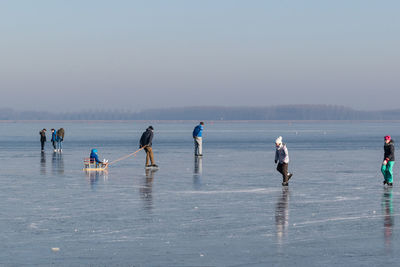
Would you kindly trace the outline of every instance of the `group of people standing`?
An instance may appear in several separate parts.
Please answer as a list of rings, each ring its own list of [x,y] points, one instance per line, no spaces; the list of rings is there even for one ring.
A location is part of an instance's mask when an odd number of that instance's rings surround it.
[[[65,131],[63,128],[61,128],[57,130],[53,129],[51,129],[51,140],[54,151],[55,152],[62,152],[62,143],[64,139]],[[47,130],[44,128],[39,132],[40,136],[41,147],[41,151],[44,152],[45,142],[47,141],[46,132]]]

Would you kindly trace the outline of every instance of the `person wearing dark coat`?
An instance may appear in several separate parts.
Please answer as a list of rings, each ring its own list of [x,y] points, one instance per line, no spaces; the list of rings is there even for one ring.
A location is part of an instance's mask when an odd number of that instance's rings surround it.
[[[41,151],[44,151],[44,147],[46,140],[46,130],[45,128],[39,132],[40,136],[41,147]]]
[[[153,130],[154,130],[152,126],[149,126],[146,130],[142,135],[140,141],[140,148],[144,148],[144,149],[146,153],[146,161],[145,166],[148,167],[158,167],[155,163],[152,148]],[[151,165],[148,163],[151,162]]]
[[[386,185],[392,186],[393,184],[393,168],[395,161],[395,157],[394,153],[395,151],[394,142],[389,135],[384,137],[385,142],[384,147],[384,159],[381,167],[381,171],[383,175],[384,179],[383,184],[388,184]]]

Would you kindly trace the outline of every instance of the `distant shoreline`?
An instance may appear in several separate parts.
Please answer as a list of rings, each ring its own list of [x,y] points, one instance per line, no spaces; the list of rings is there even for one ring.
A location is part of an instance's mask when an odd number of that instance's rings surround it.
[[[205,122],[210,123],[233,123],[231,122],[240,123],[258,123],[262,122],[269,123],[319,123],[325,122],[334,123],[400,123],[400,119],[398,120],[204,120]],[[181,123],[190,122],[196,123],[200,120],[0,120],[0,123],[36,123],[40,122],[47,123],[55,122],[76,123],[126,123],[141,122],[164,123],[176,123],[183,122]]]
[[[107,121],[212,121],[307,121],[400,121],[400,109],[373,111],[362,111],[342,106],[326,105],[281,105],[279,106],[253,107],[234,107],[212,106],[183,107],[177,108],[161,108],[145,110],[136,112],[119,110],[91,110],[87,111],[65,112],[29,111],[16,111],[12,109],[0,108],[0,121]]]

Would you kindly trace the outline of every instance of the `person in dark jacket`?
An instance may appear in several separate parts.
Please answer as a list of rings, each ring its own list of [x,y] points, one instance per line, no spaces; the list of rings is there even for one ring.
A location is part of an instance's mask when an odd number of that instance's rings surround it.
[[[64,139],[64,136],[65,132],[63,128],[59,128],[61,129],[58,129],[56,135],[57,147],[59,152],[62,152],[62,143]]]
[[[381,171],[383,175],[384,179],[383,184],[388,184],[386,185],[392,186],[393,184],[393,168],[395,161],[395,149],[394,142],[389,135],[384,137],[385,142],[384,147],[384,159],[381,167]]]
[[[289,156],[288,150],[287,149],[286,144],[282,143],[282,137],[280,136],[276,139],[275,143],[276,147],[275,159],[275,163],[278,163],[277,167],[277,171],[281,173],[283,178],[282,186],[288,186],[288,182],[290,178],[291,178],[293,174],[288,172]]]
[[[159,166],[155,164],[154,157],[153,153],[152,148],[153,130],[154,130],[152,126],[149,126],[146,130],[142,135],[140,141],[140,148],[144,148],[144,149],[146,152],[146,162],[145,166],[148,167],[157,167]],[[150,166],[149,162],[150,160],[151,164]]]
[[[53,147],[55,153],[56,151],[56,140],[57,138],[55,129],[51,129],[52,137],[51,136],[51,140]]]
[[[43,129],[39,132],[40,136],[41,148],[42,153],[44,151],[44,147],[46,140],[46,130],[45,128]]]

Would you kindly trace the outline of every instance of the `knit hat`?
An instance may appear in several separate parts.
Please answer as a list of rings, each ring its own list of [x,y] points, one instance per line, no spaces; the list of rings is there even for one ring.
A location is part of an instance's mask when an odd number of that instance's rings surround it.
[[[385,136],[384,139],[387,140],[391,140],[391,136]]]
[[[149,126],[148,129],[153,130],[154,130],[152,126]]]
[[[275,141],[275,143],[279,145],[282,144],[282,136],[279,136]]]

